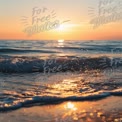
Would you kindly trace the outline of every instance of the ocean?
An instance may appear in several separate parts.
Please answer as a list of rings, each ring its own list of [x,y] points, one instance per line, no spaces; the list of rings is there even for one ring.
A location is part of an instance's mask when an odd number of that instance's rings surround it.
[[[0,112],[14,110],[25,107],[29,106],[54,104],[62,102],[71,101],[90,101],[102,99],[112,96],[117,96],[122,97],[122,41],[97,41],[91,40],[87,41],[69,40],[52,40],[48,41],[44,40],[0,40]]]

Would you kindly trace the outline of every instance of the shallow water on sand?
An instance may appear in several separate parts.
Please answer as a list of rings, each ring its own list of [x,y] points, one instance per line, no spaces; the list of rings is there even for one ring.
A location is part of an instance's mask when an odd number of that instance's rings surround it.
[[[105,99],[97,101],[89,101],[75,102],[67,101],[69,102],[64,102],[60,104],[52,105],[36,106],[23,108],[16,111],[12,111],[7,113],[1,113],[0,116],[0,121],[11,122],[121,122],[122,120],[122,108],[121,104],[122,98],[120,97],[110,97]]]

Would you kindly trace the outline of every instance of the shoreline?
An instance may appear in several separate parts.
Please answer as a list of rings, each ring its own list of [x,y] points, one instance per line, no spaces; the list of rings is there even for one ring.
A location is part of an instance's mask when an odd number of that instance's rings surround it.
[[[0,113],[0,122],[4,121],[7,122],[86,122],[122,122],[122,97],[111,96],[101,100],[95,101],[70,102],[71,101],[60,103],[61,104],[37,106],[23,108],[13,111],[6,112],[2,113]]]

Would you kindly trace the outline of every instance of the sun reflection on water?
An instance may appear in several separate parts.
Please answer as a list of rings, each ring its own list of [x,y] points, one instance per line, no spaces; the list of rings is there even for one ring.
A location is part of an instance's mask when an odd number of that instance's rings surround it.
[[[62,39],[58,40],[58,47],[64,47],[64,41],[65,40]]]
[[[77,109],[73,103],[69,102],[65,104],[64,107],[66,109],[71,110],[75,110],[73,111],[77,110]]]

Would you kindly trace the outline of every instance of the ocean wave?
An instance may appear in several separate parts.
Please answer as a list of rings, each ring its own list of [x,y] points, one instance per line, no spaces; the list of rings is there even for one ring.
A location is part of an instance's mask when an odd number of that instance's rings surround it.
[[[71,101],[90,101],[103,99],[110,96],[122,96],[122,91],[118,90],[120,91],[103,92],[99,92],[83,96],[69,96],[65,97],[53,96],[47,96],[49,95],[43,96],[45,95],[41,96],[35,96],[28,98],[21,99],[23,98],[16,100],[12,100],[12,99],[8,101],[8,100],[5,101],[0,104],[0,112],[8,111],[13,110],[15,110],[23,107],[27,107],[31,106],[29,107],[36,105],[41,105],[54,104],[62,102]]]
[[[101,57],[93,57],[95,58],[87,57],[70,57],[72,56],[66,57],[58,57],[54,58],[42,59],[39,57],[11,57],[3,56],[5,57],[0,57],[0,72],[7,73],[24,73],[41,72],[56,72],[73,71],[79,71],[92,70],[96,69],[103,70],[107,68],[117,68],[122,66],[122,60],[121,58],[117,58]]]
[[[18,49],[13,49],[7,48],[9,49],[5,48],[4,49],[0,49],[0,53],[33,53],[31,52],[35,53],[33,52],[38,53],[56,53],[58,52],[47,50],[32,50]]]
[[[65,50],[73,50],[77,51],[78,50],[82,52],[82,51],[86,51],[86,52],[90,51],[97,52],[95,51],[100,52],[113,53],[121,53],[122,52],[122,48],[120,47],[113,48],[115,47],[115,45],[111,46],[107,45],[98,45],[100,46],[92,45],[87,46],[89,45],[84,46],[86,45],[81,46],[83,45],[79,46],[81,47],[76,46],[78,47],[71,47],[73,46],[67,47],[68,46],[62,47],[54,47],[58,49],[60,49],[58,48]]]

